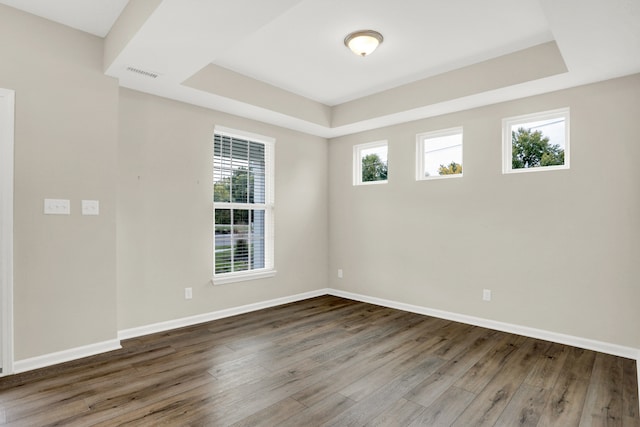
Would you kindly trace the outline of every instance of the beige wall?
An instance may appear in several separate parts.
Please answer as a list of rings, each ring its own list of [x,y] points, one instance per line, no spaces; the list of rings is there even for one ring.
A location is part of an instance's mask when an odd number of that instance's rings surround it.
[[[328,280],[328,211],[326,202],[328,197],[328,149],[326,140],[181,103],[124,89],[120,92],[119,177],[118,242],[118,329],[127,329],[325,288]],[[212,273],[212,182],[213,130],[216,125],[223,126],[276,138],[275,197],[275,259],[277,275],[273,278],[214,286],[210,284]],[[184,287],[193,287],[193,300],[184,300]]]
[[[341,290],[622,345],[640,349],[639,277],[640,273],[640,195],[638,191],[640,147],[640,75],[624,78],[330,140],[330,286]],[[571,170],[501,175],[501,118],[553,109],[571,107]],[[464,178],[415,182],[415,133],[455,127],[464,126]],[[352,187],[352,145],[383,139],[389,139],[389,184]],[[484,303],[481,298],[484,287],[493,290],[493,301]],[[337,268],[344,269],[344,279],[337,279]]]
[[[0,56],[0,87],[16,90],[15,179],[15,278],[14,285],[15,357],[16,361],[117,339],[117,331],[295,294],[326,287],[328,266],[328,153],[327,140],[119,88],[117,82],[102,73],[103,40],[0,5]],[[276,138],[276,241],[275,250],[277,275],[273,278],[213,287],[209,282],[212,274],[212,132],[216,124],[270,136]],[[71,216],[43,215],[43,198],[71,199]],[[100,215],[96,217],[80,215],[81,199],[100,200]],[[193,300],[183,300],[186,286],[193,288]]]
[[[640,348],[637,276],[639,271],[640,195],[637,190],[640,172],[635,166],[640,154],[640,75],[339,138],[332,141],[124,89],[102,73],[103,40],[0,5],[0,87],[16,90],[15,181],[15,281],[14,285],[15,355],[16,361],[114,339],[121,330],[305,292],[327,287],[633,347]],[[276,277],[215,287],[209,283],[212,271],[211,138],[215,124],[276,138]],[[569,106],[571,110],[571,170],[503,176],[501,172],[501,118]],[[414,182],[415,133],[464,125],[464,179]],[[352,187],[352,145],[382,139],[389,139],[390,183],[382,186]],[[73,203],[71,216],[43,215],[43,198],[67,198]],[[80,216],[81,199],[100,199],[100,217]],[[482,288],[492,289],[494,298],[489,304],[481,301]],[[184,287],[193,287],[193,300],[184,300]],[[344,269],[344,279],[336,279],[336,268]]]
[[[14,299],[15,359],[19,360],[117,338],[116,320],[116,217],[117,81],[102,74],[102,39],[0,5],[0,87],[16,90],[15,100]],[[44,198],[71,199],[71,216],[43,215]],[[96,199],[100,201],[100,215],[96,217],[80,215],[81,199]]]

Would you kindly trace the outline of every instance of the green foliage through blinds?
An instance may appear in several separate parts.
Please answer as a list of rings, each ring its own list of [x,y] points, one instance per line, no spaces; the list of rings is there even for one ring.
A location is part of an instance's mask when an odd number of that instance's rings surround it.
[[[265,267],[265,209],[255,204],[265,204],[266,192],[266,164],[265,145],[262,143],[216,134],[214,138],[214,170],[213,185],[215,241],[214,248],[215,274],[252,270]],[[245,204],[243,208],[224,204]]]

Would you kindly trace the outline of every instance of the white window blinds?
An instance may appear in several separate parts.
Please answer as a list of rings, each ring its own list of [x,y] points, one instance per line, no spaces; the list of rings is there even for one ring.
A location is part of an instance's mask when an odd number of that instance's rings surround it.
[[[222,275],[246,275],[256,271],[273,269],[273,141],[258,140],[216,129],[214,136],[213,180],[214,188],[214,277]]]

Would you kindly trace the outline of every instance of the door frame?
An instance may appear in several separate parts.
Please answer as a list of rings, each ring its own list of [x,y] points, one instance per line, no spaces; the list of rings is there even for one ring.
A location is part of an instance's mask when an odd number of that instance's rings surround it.
[[[0,128],[0,212],[1,216],[0,227],[0,306],[2,314],[0,318],[1,339],[1,364],[2,370],[0,377],[13,373],[14,354],[13,349],[13,234],[14,170],[15,91],[7,89],[0,88],[0,118],[9,125]]]

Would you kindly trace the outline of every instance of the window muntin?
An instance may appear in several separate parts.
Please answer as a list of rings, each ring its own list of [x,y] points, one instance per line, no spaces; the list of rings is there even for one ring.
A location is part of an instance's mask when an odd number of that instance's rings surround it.
[[[275,140],[243,132],[217,127],[214,133],[213,179],[214,225],[214,282],[217,284],[257,277],[264,277],[260,273],[273,272],[273,151]]]
[[[503,173],[515,173],[550,170],[569,169],[569,108],[554,110],[503,119]]]
[[[354,146],[354,150],[353,181],[353,185],[383,184],[388,182],[388,161],[387,157],[388,151],[388,146],[387,141],[378,141],[373,143],[362,144]]]
[[[463,128],[453,128],[444,130],[419,134],[416,137],[416,180],[425,180],[457,177],[461,177],[463,173]]]

